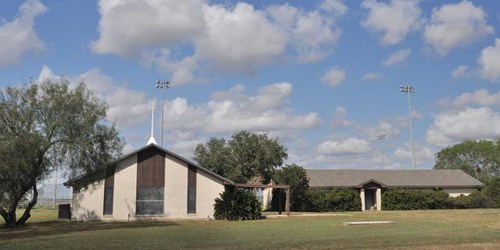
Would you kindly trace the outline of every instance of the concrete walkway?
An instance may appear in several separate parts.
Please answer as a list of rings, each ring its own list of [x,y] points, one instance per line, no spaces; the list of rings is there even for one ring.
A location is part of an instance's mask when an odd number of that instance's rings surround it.
[[[351,214],[347,214],[331,213],[314,213],[296,214],[292,214],[289,216],[288,216],[284,213],[280,215],[279,214],[273,215],[265,215],[266,218],[278,218],[297,217],[314,217],[331,216],[352,216]]]

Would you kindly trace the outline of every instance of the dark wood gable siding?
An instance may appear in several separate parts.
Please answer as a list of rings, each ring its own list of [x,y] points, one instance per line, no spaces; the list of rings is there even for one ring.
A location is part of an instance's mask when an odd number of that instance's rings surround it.
[[[138,153],[137,179],[137,187],[164,187],[165,177],[165,152],[153,147],[146,150],[144,150]]]
[[[196,212],[196,200],[197,172],[197,168],[191,165],[188,165],[188,196],[187,213],[190,214],[195,214]]]

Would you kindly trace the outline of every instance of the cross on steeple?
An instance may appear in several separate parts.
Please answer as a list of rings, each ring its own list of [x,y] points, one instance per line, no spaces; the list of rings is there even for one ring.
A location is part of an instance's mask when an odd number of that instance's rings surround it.
[[[154,99],[151,104],[151,136],[148,141],[146,145],[153,144],[157,145],[156,140],[154,138],[154,108],[155,110]]]

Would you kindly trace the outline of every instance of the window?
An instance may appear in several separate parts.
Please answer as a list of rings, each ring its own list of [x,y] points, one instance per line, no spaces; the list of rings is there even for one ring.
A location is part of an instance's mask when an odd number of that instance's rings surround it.
[[[104,194],[104,209],[103,214],[106,215],[112,215],[113,211],[113,187],[105,187]]]
[[[112,215],[113,213],[113,202],[114,182],[114,168],[108,168],[106,172],[106,176],[104,188],[104,202],[103,215]]]
[[[141,215],[145,215],[152,214],[150,215],[160,214],[164,214],[164,187],[141,187],[137,189],[137,201],[136,214]]]
[[[188,168],[188,196],[187,203],[188,201],[187,208],[187,213],[190,214],[196,214],[196,179],[197,171],[196,167],[189,165]]]

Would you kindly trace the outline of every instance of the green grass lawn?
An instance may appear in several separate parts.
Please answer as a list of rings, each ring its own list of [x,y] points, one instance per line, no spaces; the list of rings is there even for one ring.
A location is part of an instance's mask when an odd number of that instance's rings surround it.
[[[15,229],[0,229],[0,249],[37,249],[41,248],[60,249],[75,248],[94,249],[98,248],[115,249],[119,248],[128,249],[177,249],[181,248],[202,249],[331,249],[337,248],[360,249],[416,248],[422,249],[500,249],[500,209],[480,209],[474,210],[395,211],[342,213],[350,216],[291,217],[285,218],[235,222],[221,221],[187,221],[116,223],[92,222],[85,223],[77,222],[55,222],[56,210],[34,210],[32,219],[29,226]],[[371,221],[373,220],[393,220],[396,224],[353,226],[343,226],[343,222],[352,221]]]

